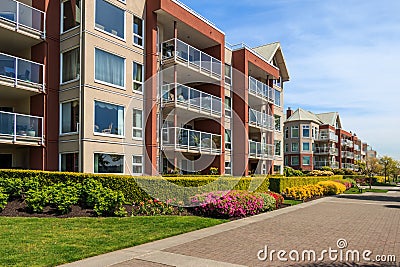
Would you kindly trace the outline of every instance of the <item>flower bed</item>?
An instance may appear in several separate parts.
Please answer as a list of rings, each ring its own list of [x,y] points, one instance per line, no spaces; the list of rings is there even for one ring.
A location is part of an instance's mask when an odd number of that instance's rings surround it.
[[[284,195],[288,197],[293,199],[304,200],[322,196],[327,195],[334,195],[343,193],[346,189],[346,186],[342,183],[337,182],[333,181],[322,181],[315,185],[309,185],[294,187],[289,187],[284,190]]]

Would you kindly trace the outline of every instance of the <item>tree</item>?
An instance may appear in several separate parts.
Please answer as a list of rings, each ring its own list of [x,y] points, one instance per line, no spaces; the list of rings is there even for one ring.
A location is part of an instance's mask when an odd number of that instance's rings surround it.
[[[366,164],[365,162],[358,160],[354,163],[358,166],[358,172],[362,174],[365,174]]]
[[[365,174],[369,176],[370,178],[370,190],[371,188],[373,175],[380,173],[382,169],[382,167],[380,164],[379,160],[375,158],[368,158],[365,165]]]
[[[383,156],[379,161],[380,164],[382,165],[385,178],[385,183],[387,183],[387,177],[390,178],[390,174],[394,174],[396,167],[396,163],[392,158],[388,156]]]

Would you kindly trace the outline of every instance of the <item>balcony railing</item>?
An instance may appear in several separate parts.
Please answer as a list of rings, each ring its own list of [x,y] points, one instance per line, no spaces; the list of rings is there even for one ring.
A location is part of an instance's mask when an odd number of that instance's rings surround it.
[[[315,161],[314,164],[314,168],[319,168],[317,169],[324,167],[339,168],[339,164],[338,162],[324,161]]]
[[[211,56],[180,40],[175,38],[162,43],[162,56],[163,60],[173,59],[176,61],[182,61],[188,65],[188,66],[196,68],[202,72],[208,73],[215,77],[220,78],[222,77],[222,66],[221,61]]]
[[[31,61],[12,56],[6,54],[0,53],[0,80],[11,81],[15,86],[19,85],[33,87],[39,90],[44,91],[44,68],[43,64],[36,63]]]
[[[338,142],[338,136],[333,134],[321,134],[320,132],[320,134],[316,136],[315,140],[318,141],[327,141]]]
[[[183,107],[188,109],[192,109],[202,113],[206,113],[212,116],[222,117],[222,102],[221,98],[212,95],[190,87],[179,84],[169,84],[162,86],[162,101],[163,105],[173,103],[177,106]]]
[[[258,80],[253,77],[249,76],[249,92],[253,94],[266,100],[271,103],[274,103],[275,95],[274,97],[275,91],[276,90]]]
[[[13,25],[16,30],[25,29],[40,34],[42,38],[45,38],[45,28],[46,14],[42,11],[39,10],[20,2],[13,0],[0,0],[0,20],[3,20]]]
[[[341,154],[342,158],[346,158],[353,159],[354,157],[354,153],[352,152],[344,151],[343,150]]]
[[[266,144],[250,140],[249,141],[249,158],[255,158],[262,159],[273,160],[274,158],[274,154],[275,150],[274,145],[268,144]]]
[[[20,114],[0,111],[0,142],[7,142],[7,143],[40,145],[44,144],[43,134],[43,118],[34,116]]]
[[[221,135],[214,134],[210,133],[187,129],[175,127],[168,128],[162,128],[162,145],[163,149],[171,148],[175,150],[186,150],[187,152],[198,153],[221,154],[222,140]]]
[[[338,155],[338,151],[337,148],[327,147],[316,147],[314,153],[317,154],[325,154]]]
[[[346,146],[352,148],[354,145],[353,141],[345,139],[342,139],[341,142],[342,146]]]
[[[249,124],[253,126],[263,128],[272,131],[274,131],[275,125],[275,121],[274,117],[265,113],[249,108]]]

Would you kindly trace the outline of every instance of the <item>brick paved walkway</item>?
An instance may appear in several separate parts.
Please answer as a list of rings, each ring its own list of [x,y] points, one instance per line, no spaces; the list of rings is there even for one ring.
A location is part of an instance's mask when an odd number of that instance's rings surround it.
[[[348,246],[341,251],[358,250],[362,253],[365,249],[373,252],[370,258],[380,255],[395,255],[397,263],[387,266],[400,266],[400,192],[390,192],[386,194],[367,193],[362,195],[344,195],[337,197],[331,197],[240,220],[190,233],[96,257],[68,265],[71,266],[111,266],[115,267],[138,266],[284,266],[358,266],[341,263],[340,261],[331,262],[326,254],[326,259],[323,263],[295,262],[296,261],[281,262],[277,260],[277,253],[274,254],[274,261],[261,261],[256,258],[258,252],[268,246],[268,250],[284,250],[288,253],[292,250],[298,250],[301,256],[302,250],[315,250],[319,258],[321,250],[330,248],[338,250],[337,239],[346,239]],[[383,266],[385,265],[371,262],[367,266]],[[367,262],[361,262],[359,266],[366,266]]]

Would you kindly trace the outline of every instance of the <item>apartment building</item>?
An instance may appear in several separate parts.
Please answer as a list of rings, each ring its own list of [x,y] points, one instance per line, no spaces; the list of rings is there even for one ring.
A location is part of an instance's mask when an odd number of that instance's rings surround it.
[[[343,130],[339,114],[335,112],[317,114],[301,109],[294,111],[289,108],[286,113],[287,117],[284,124],[285,166],[289,166],[298,169],[307,170],[320,169],[326,166],[336,169],[338,168],[356,170],[358,161],[365,162],[367,153],[367,143],[363,143],[356,134]]]
[[[283,83],[290,80],[280,43],[251,48],[245,45],[227,46],[224,32],[211,22],[177,0],[71,0],[51,1],[47,0],[23,1],[5,0],[0,3],[0,33],[8,38],[1,38],[0,45],[0,90],[0,168],[28,168],[32,169],[141,175],[154,175],[179,171],[185,174],[209,172],[212,166],[221,174],[236,175],[283,172],[282,144]]]

